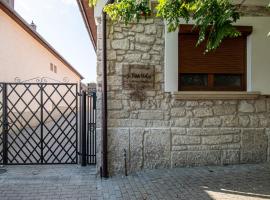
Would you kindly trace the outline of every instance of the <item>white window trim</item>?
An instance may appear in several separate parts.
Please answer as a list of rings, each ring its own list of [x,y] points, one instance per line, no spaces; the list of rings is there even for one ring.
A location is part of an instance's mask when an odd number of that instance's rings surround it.
[[[251,92],[253,91],[252,84],[252,32],[247,38],[247,62],[246,60],[247,68],[247,92]]]
[[[178,29],[177,31],[168,33],[167,30],[167,26],[165,22],[165,70],[164,68],[165,74],[165,92],[174,92],[178,91]]]
[[[243,99],[247,100],[250,99],[257,99],[262,94],[259,92],[244,92],[224,91],[181,91],[179,92],[172,92],[172,96],[174,99],[183,100],[225,100],[225,99],[229,100],[233,100],[238,99],[236,100]]]
[[[167,26],[165,22],[165,70],[164,68],[165,74],[165,92],[179,93],[186,94],[185,92],[178,91],[178,77],[179,79],[178,70],[178,47],[179,49],[178,42],[178,37],[179,29],[174,32],[167,33]],[[247,37],[247,90],[247,94],[251,92],[253,92],[252,83],[252,33],[251,35]],[[197,92],[195,91],[194,90],[193,95]],[[219,94],[219,91],[214,92]],[[207,94],[207,92],[204,93]],[[228,91],[227,94],[229,94]],[[199,92],[202,93],[204,92]]]

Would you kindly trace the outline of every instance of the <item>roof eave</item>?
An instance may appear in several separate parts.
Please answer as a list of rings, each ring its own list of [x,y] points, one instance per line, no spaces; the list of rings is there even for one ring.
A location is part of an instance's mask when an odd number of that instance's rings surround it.
[[[79,7],[81,14],[83,18],[84,23],[88,32],[93,46],[96,53],[97,47],[97,45],[93,35],[93,31],[90,26],[89,24],[90,24],[86,15],[86,12],[83,5],[81,0],[77,0],[77,3]]]

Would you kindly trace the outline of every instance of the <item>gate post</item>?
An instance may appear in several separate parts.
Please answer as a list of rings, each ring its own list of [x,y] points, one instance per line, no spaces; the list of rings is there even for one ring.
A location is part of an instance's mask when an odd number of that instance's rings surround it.
[[[3,98],[2,102],[3,106],[3,138],[3,163],[5,166],[8,162],[8,125],[9,125],[8,121],[7,100],[7,85],[5,82],[3,85]]]
[[[87,137],[87,131],[86,124],[87,126],[86,117],[86,91],[82,91],[82,95],[81,108],[81,137],[82,155],[81,166],[86,166],[87,164],[87,154],[86,147],[87,141],[86,143]]]
[[[43,134],[44,128],[44,124],[43,113],[44,109],[43,94],[44,87],[43,84],[40,84],[40,122],[41,120],[40,128],[41,132],[40,133],[40,143],[41,153],[40,160],[42,165],[44,161],[44,155],[43,151],[44,147],[44,138]]]

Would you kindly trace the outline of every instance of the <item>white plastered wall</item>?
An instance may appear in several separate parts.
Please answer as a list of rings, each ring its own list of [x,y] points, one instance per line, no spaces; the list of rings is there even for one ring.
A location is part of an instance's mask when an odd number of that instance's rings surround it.
[[[167,27],[165,24],[165,91],[170,92],[177,91],[178,89],[178,29],[177,31],[168,33],[167,31]]]
[[[14,82],[18,79],[24,81],[37,78],[39,79],[45,77],[48,82],[61,82],[65,79],[70,83],[80,83],[80,77],[72,71],[60,60],[47,49],[37,41],[27,32],[5,13],[0,8],[0,82]],[[68,90],[66,86],[59,86],[58,91],[62,94],[67,93],[64,100],[68,103],[62,102],[58,104],[60,98],[56,92],[44,106],[49,112],[52,108],[52,101],[57,104],[58,109],[63,110],[67,109],[67,105],[74,107],[76,103],[72,102],[74,98]],[[21,95],[24,94],[23,97],[25,102],[30,104],[34,94],[38,100],[41,95],[37,93],[38,87],[33,85],[31,88],[32,95],[28,92],[24,93],[25,89],[25,86],[16,86],[16,92]],[[32,115],[26,107],[26,105],[21,101],[16,104],[17,111],[23,111],[23,117],[28,120]],[[18,96],[15,92],[11,92],[9,98],[12,103],[16,102],[18,100]],[[39,105],[37,105],[36,101],[32,101],[30,106],[32,111],[38,112]],[[57,66],[57,73],[52,72],[50,69],[50,62]],[[48,95],[52,94],[53,88],[52,86],[48,85],[46,89]],[[34,118],[30,123],[35,126],[36,122]],[[52,113],[53,117],[57,118],[58,113]],[[14,117],[19,114],[17,112],[13,112]],[[73,87],[70,91],[77,92]],[[11,91],[10,86],[7,92]],[[26,82],[36,82],[34,80]],[[0,97],[0,102],[3,100]]]
[[[270,30],[270,17],[243,17],[236,25],[242,25],[253,26],[253,31],[248,39],[247,50],[247,60],[248,84],[248,88],[252,91],[258,91],[264,94],[270,94],[270,38],[266,36]]]
[[[100,17],[102,14],[103,7],[106,5],[107,0],[100,0],[98,1],[97,2],[97,3],[94,9],[94,16],[96,17]]]
[[[20,77],[22,81],[30,79],[37,77],[48,77],[62,82],[64,78],[68,77],[70,83],[80,83],[80,77],[72,71],[62,62],[37,41],[4,12],[0,9],[0,67],[1,71],[0,76],[0,82],[14,82],[16,77]],[[50,62],[57,66],[57,73],[50,71]]]
[[[248,37],[247,44],[247,91],[257,91],[263,94],[270,94],[270,38],[266,36],[270,30],[270,17],[242,17],[235,25],[253,26],[253,30],[252,34]],[[165,33],[165,91],[168,92],[174,92],[178,90],[178,31],[171,33]]]

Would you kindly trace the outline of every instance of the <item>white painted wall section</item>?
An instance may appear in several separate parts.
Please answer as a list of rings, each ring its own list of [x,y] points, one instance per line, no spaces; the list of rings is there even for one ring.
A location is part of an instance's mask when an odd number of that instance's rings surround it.
[[[106,4],[108,0],[98,0],[96,5],[94,9],[94,13],[95,19],[97,17],[101,17],[102,12],[104,7]]]
[[[173,92],[178,90],[178,29],[177,31],[168,33],[167,31],[167,27],[165,26],[165,73],[165,92]]]
[[[0,9],[0,67],[1,71],[0,76],[0,82],[14,82],[17,77],[21,79],[22,81],[32,79],[38,77],[47,77],[61,82],[65,79],[73,83],[80,83],[80,77],[68,68],[66,65],[35,39],[19,25],[4,12]],[[52,72],[50,69],[50,62],[57,66],[57,73]]]
[[[252,92],[253,91],[252,86],[252,33],[251,35],[247,37],[247,90],[248,92]]]
[[[270,94],[270,38],[266,36],[270,30],[269,23],[270,25],[270,17],[243,17],[235,24],[238,25],[253,26],[253,31],[247,42],[247,81],[248,91],[257,91],[263,94]]]

